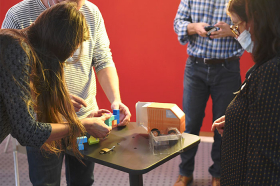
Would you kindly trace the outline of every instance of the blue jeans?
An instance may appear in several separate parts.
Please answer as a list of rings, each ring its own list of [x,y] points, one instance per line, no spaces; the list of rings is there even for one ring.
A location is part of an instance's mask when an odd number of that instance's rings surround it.
[[[202,60],[190,56],[187,61],[184,74],[183,108],[185,115],[185,122],[186,128],[185,132],[192,134],[199,135],[205,113],[206,104],[210,95],[213,102],[212,111],[213,109],[213,121],[224,115],[227,107],[234,97],[233,93],[237,91],[241,84],[239,61],[239,59],[230,61],[224,63],[209,65],[205,64]],[[214,133],[214,142],[212,146],[211,156],[214,163],[209,169],[210,174],[214,177],[220,177],[220,157],[221,137],[217,130]],[[197,146],[181,154],[181,158],[182,162],[179,166],[181,175],[186,176],[192,176],[194,169],[194,160],[198,147]]]
[[[66,166],[65,170],[67,185],[70,186],[91,186],[94,181],[93,175],[94,163],[83,159],[84,165],[78,160],[73,156],[68,155],[63,152],[61,152],[59,156],[54,154],[50,154],[40,150],[40,149],[32,147],[27,147],[27,154],[29,166],[29,175],[31,183],[35,186],[60,186],[61,174],[62,165],[64,156],[65,156],[65,166]]]

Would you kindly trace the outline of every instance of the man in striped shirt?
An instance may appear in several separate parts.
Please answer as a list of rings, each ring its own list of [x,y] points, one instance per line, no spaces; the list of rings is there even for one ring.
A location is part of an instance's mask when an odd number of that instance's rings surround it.
[[[87,117],[93,117],[97,115],[98,107],[96,100],[96,81],[94,67],[99,81],[111,104],[111,109],[120,109],[120,125],[125,125],[129,122],[131,114],[129,110],[121,101],[119,89],[119,82],[118,77],[109,46],[109,41],[102,16],[98,8],[93,4],[85,0],[71,0],[77,2],[78,8],[84,15],[87,21],[91,38],[83,43],[82,50],[78,49],[73,55],[74,63],[68,63],[65,67],[65,78],[69,91],[72,96],[72,100],[79,119],[83,119]],[[30,179],[33,185],[47,185],[51,186],[60,185],[61,170],[64,153],[59,156],[42,153],[39,148],[27,147],[29,166]],[[9,9],[3,22],[2,28],[22,29],[27,27],[46,9],[64,0],[24,0]],[[85,186],[92,185],[94,181],[93,174],[94,163],[84,160],[85,165],[81,164],[76,158],[65,154],[66,170],[66,179],[68,185],[74,185]],[[95,137],[103,137],[107,135],[104,131],[108,131],[108,127],[105,125],[103,117],[96,117],[95,123],[92,123],[85,126],[88,133]]]
[[[200,130],[205,113],[205,108],[210,95],[213,102],[213,121],[225,114],[226,108],[233,98],[241,83],[239,61],[240,56],[243,54],[243,50],[230,29],[231,20],[226,11],[226,4],[229,0],[181,0],[174,22],[174,29],[178,36],[179,42],[184,45],[188,43],[187,52],[189,56],[186,63],[184,75],[183,109],[186,115],[186,132],[192,134],[199,135]],[[195,147],[181,154],[180,174],[174,186],[180,186],[187,185],[193,181],[194,162],[194,158],[197,151],[198,147]],[[213,178],[212,185],[220,185],[219,179],[220,177],[220,155],[221,137],[216,130],[214,136],[214,142],[212,148],[211,156],[214,164],[208,169]],[[210,38],[204,28],[208,26],[214,26],[219,28],[219,30],[211,33]]]

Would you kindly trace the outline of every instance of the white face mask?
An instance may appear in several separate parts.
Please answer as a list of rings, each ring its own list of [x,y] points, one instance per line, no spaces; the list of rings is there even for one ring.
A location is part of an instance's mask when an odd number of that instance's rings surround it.
[[[251,39],[251,35],[249,31],[248,30],[244,30],[238,37],[237,39],[242,47],[243,48],[247,51],[247,52],[252,53],[254,45],[253,41]],[[249,29],[250,31],[250,28]]]

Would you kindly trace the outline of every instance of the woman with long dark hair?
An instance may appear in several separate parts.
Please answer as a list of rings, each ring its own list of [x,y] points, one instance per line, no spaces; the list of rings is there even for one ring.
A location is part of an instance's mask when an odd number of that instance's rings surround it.
[[[88,39],[88,29],[86,21],[82,13],[77,10],[76,3],[72,3],[62,2],[48,9],[41,14],[31,26],[23,30],[14,30],[6,29],[0,30],[0,134],[0,143],[10,133],[23,145],[41,147],[47,151],[56,153],[62,150],[66,147],[71,146],[76,155],[80,154],[77,148],[76,138],[85,133],[84,123],[91,122],[89,118],[82,120],[83,124],[78,120],[71,102],[64,79],[64,73],[63,69],[65,62],[83,42]],[[63,138],[63,147],[61,140]]]
[[[235,185],[280,185],[280,97],[280,18],[279,14],[280,6],[280,0],[231,0],[229,8],[237,5],[241,5],[243,14],[246,13],[246,20],[242,20],[242,16],[237,9],[230,9],[229,12],[237,15],[241,21],[245,21],[246,29],[250,34],[253,43],[252,54],[255,64],[246,75],[246,79],[235,97],[227,108],[225,118],[221,118],[214,122],[212,129],[217,128],[219,132],[223,135],[221,153],[221,184],[226,186]]]

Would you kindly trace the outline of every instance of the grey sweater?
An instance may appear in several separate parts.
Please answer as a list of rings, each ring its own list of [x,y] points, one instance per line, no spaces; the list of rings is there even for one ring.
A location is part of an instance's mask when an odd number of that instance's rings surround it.
[[[30,92],[29,83],[29,75],[30,69],[28,56],[25,51],[30,51],[27,44],[20,45],[20,43],[8,35],[0,34],[0,144],[9,133],[18,140],[20,144],[24,146],[29,145],[27,146],[41,147],[50,135],[52,129],[50,123],[42,123],[35,120],[34,112],[32,108],[30,108],[30,114],[25,101],[30,97],[29,90]]]

